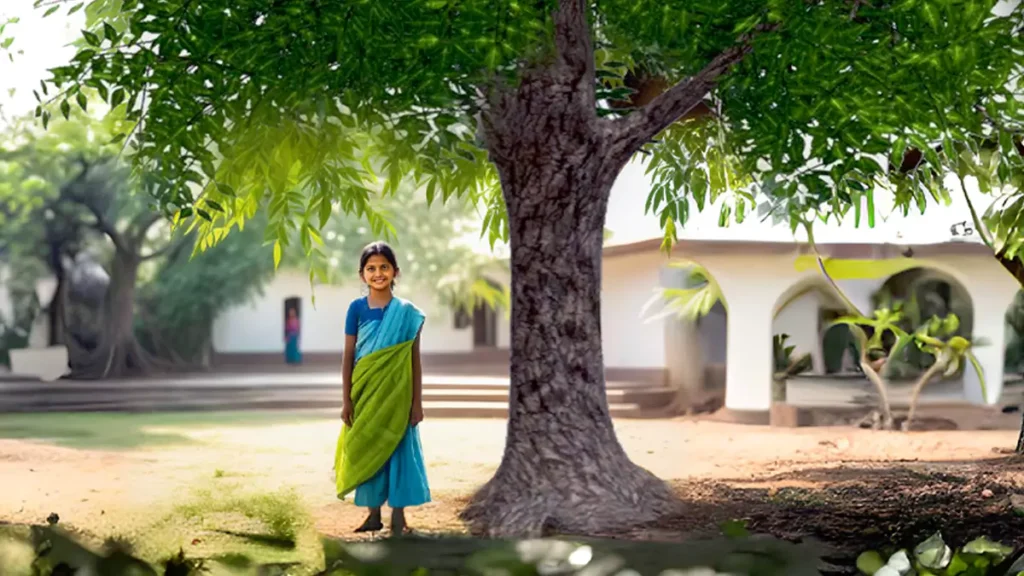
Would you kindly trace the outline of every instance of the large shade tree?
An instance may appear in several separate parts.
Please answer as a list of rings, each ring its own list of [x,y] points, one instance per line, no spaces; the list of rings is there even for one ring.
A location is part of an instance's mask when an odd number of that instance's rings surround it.
[[[492,206],[487,230],[510,241],[512,280],[512,386],[506,450],[496,476],[475,496],[463,515],[476,530],[493,535],[605,529],[654,519],[671,509],[672,493],[659,479],[630,462],[613,432],[605,394],[600,330],[601,238],[610,189],[621,169],[639,152],[648,153],[654,185],[647,207],[661,214],[670,241],[691,207],[718,200],[725,221],[746,217],[759,194],[769,198],[769,209],[795,228],[816,216],[864,209],[873,221],[873,195],[881,182],[891,186],[898,206],[942,199],[934,170],[920,170],[946,142],[971,142],[994,135],[999,150],[1010,153],[1020,117],[1015,79],[1020,69],[1022,12],[1019,5],[994,16],[995,0],[390,0],[333,2],[304,0],[96,0],[87,5],[89,28],[73,61],[53,71],[54,106],[95,88],[139,123],[128,136],[137,169],[169,217],[195,219],[213,244],[256,207],[266,206],[279,253],[293,237],[313,255],[333,206],[363,216],[377,232],[386,225],[369,200],[411,181],[434,197],[472,198]],[[909,150],[924,158],[901,171]],[[204,187],[198,196],[184,184],[190,180]]]

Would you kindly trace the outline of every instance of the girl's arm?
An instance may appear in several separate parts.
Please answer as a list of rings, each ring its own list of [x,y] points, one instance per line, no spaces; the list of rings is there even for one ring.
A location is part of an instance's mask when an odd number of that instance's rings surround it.
[[[351,426],[352,410],[352,402],[351,398],[352,386],[352,378],[354,363],[356,340],[356,336],[352,335],[346,335],[343,357],[342,375],[343,377],[343,403],[342,416],[346,423]]]
[[[418,334],[414,343],[412,355],[412,365],[413,387],[411,425],[416,426],[423,418],[422,395],[422,374],[420,350],[420,335]]]

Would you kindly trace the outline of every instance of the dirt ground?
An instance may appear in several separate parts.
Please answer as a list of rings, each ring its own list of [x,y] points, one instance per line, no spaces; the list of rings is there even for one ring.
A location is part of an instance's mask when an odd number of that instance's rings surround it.
[[[752,530],[792,538],[809,536],[857,548],[921,538],[940,528],[952,543],[985,534],[1009,544],[1024,544],[1024,518],[1014,514],[1008,500],[1012,494],[1024,494],[1024,461],[996,452],[1015,444],[1015,431],[879,432],[842,427],[782,429],[679,419],[654,421],[618,421],[619,437],[633,460],[672,483],[685,503],[685,511],[659,525],[621,536],[666,539],[716,532],[721,521],[745,519]],[[144,433],[184,435],[188,442],[119,450],[72,449],[37,440],[0,440],[0,522],[40,523],[52,512],[59,513],[62,523],[97,533],[118,531],[184,498],[197,488],[230,482],[258,491],[294,487],[311,511],[319,532],[346,538],[361,519],[359,510],[334,498],[330,472],[338,425],[336,420],[325,418],[290,423],[173,429],[149,428]],[[494,472],[501,457],[506,423],[496,420],[434,420],[421,425],[435,502],[410,513],[416,529],[426,532],[462,531],[457,515],[466,498]]]

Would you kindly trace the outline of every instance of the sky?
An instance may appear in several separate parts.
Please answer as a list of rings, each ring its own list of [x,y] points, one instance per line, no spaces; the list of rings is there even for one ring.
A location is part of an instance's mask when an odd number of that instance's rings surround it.
[[[40,81],[49,76],[48,69],[68,61],[75,53],[70,43],[77,39],[84,22],[84,11],[80,11],[69,18],[66,14],[67,10],[60,10],[43,19],[43,9],[33,9],[34,0],[0,0],[0,21],[5,21],[9,17],[18,17],[20,21],[7,27],[5,35],[11,34],[15,41],[9,49],[15,53],[13,63],[4,55],[0,60],[0,105],[8,118],[32,112],[37,103],[31,90],[38,90]],[[16,91],[12,97],[9,92],[12,88]]]
[[[31,90],[38,88],[40,80],[49,76],[47,69],[67,61],[75,53],[70,43],[75,40],[84,24],[83,10],[69,18],[63,9],[43,19],[43,10],[33,8],[33,0],[0,0],[0,21],[17,16],[21,21],[7,28],[16,38],[10,50],[17,52],[14,63],[0,56],[0,106],[8,118],[30,112],[37,105]],[[943,242],[951,239],[950,226],[970,218],[962,194],[956,193],[950,206],[929,206],[925,216],[893,217],[879,223],[874,229],[855,228],[850,221],[841,226],[818,226],[816,234],[819,242],[861,242],[928,243]],[[659,237],[661,232],[657,217],[643,212],[650,185],[639,162],[634,162],[625,168],[616,182],[611,195],[606,226],[613,234],[609,244],[626,244]],[[774,226],[755,217],[748,218],[744,224],[722,228],[718,226],[718,206],[711,206],[701,213],[695,213],[680,234],[680,239],[760,240],[788,241],[794,238],[786,226]],[[973,185],[972,198],[982,210],[990,204],[992,198],[981,196]],[[482,251],[489,251],[486,241],[471,234],[465,240]],[[1008,9],[1010,3],[1004,3],[1000,11]]]

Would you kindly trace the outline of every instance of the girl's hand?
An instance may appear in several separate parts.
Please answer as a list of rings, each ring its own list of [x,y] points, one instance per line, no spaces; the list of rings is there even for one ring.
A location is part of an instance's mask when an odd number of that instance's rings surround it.
[[[349,404],[347,401],[343,406],[341,413],[341,418],[346,426],[352,427],[353,421],[353,414],[350,402]]]
[[[410,416],[410,425],[414,427],[423,421],[424,417],[422,405],[418,404],[414,404]]]

